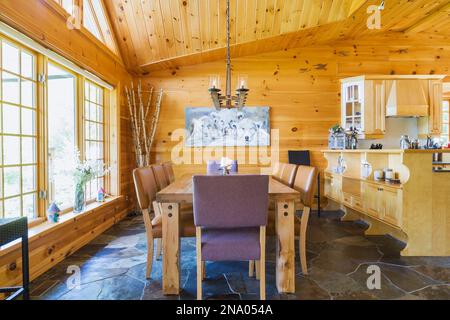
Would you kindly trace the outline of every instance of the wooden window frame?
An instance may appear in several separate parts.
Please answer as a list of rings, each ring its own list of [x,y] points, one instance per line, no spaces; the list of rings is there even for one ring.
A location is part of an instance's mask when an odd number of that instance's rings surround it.
[[[33,163],[27,163],[25,165],[22,161],[22,144],[19,148],[20,156],[20,164],[5,165],[2,158],[0,167],[3,169],[8,167],[13,168],[19,167],[21,171],[20,176],[20,193],[12,196],[4,197],[4,194],[0,195],[2,203],[0,214],[0,218],[4,217],[4,201],[9,199],[20,198],[20,216],[23,216],[23,197],[29,195],[35,195],[36,206],[36,216],[29,220],[34,220],[40,217],[39,191],[40,189],[39,158],[40,160],[39,145],[40,130],[39,125],[39,116],[40,112],[39,105],[37,72],[39,67],[38,54],[33,50],[4,35],[0,33],[0,77],[1,79],[3,71],[16,77],[19,79],[19,96],[22,100],[22,80],[34,82],[34,106],[24,106],[21,101],[19,103],[3,102],[3,91],[0,87],[0,103],[2,106],[0,116],[0,121],[3,122],[3,105],[8,105],[19,108],[19,122],[20,134],[1,134],[2,141],[4,136],[23,138],[24,137],[35,138],[35,158]],[[19,69],[18,73],[2,69],[2,47],[5,42],[13,46],[19,50]],[[34,134],[28,135],[22,133],[22,113],[23,109],[35,111],[34,125],[35,129]],[[23,168],[30,166],[35,167],[35,190],[23,193]],[[33,57],[33,74],[31,78],[22,76],[22,64],[21,53],[25,52]],[[1,173],[0,178],[1,190],[4,190],[4,179]],[[3,148],[3,143],[0,142],[0,147]],[[0,84],[3,82],[0,80]],[[3,126],[2,122],[0,125]]]
[[[448,109],[447,112],[444,112],[443,105],[442,103],[442,130],[445,124],[446,125],[448,126],[448,130],[446,138],[447,138],[448,143],[450,143],[450,98],[444,98],[443,101],[447,101],[448,105]],[[443,114],[445,113],[449,114],[448,115],[447,121],[445,122]],[[445,137],[444,133],[443,132],[442,137]]]
[[[103,90],[103,146],[104,162],[106,166],[110,166],[110,161],[118,158],[118,155],[111,155],[111,146],[108,145],[111,141],[109,124],[111,123],[110,114],[110,107],[115,105],[114,98],[114,94],[117,94],[117,89],[110,89],[72,70],[55,60],[1,33],[0,34],[0,41],[4,40],[17,47],[21,50],[33,56],[34,60],[34,80],[14,73],[8,72],[19,77],[19,79],[25,79],[34,81],[35,85],[35,104],[34,108],[23,108],[35,110],[35,132],[33,136],[36,138],[36,159],[35,163],[26,165],[32,165],[36,166],[36,191],[18,195],[21,196],[35,193],[37,198],[36,211],[36,215],[34,219],[29,219],[29,227],[33,227],[38,224],[46,221],[46,210],[50,203],[48,192],[49,188],[48,145],[48,110],[47,75],[48,64],[51,63],[75,76],[76,84],[76,89],[75,93],[76,97],[76,122],[75,135],[76,145],[79,149],[81,154],[81,158],[85,159],[84,136],[84,125],[85,121],[84,117],[85,107],[84,84],[87,82],[91,83]],[[118,179],[117,173],[105,174],[104,181],[105,190],[115,189],[110,192],[112,196],[116,196],[118,192],[116,186],[119,182],[111,181],[112,177]],[[63,214],[72,212],[73,208],[68,208],[62,212]],[[22,104],[8,103],[7,104],[22,108]],[[96,201],[95,199],[87,202],[89,204]],[[4,216],[1,210],[0,217]],[[20,167],[25,166],[20,163]],[[22,136],[21,132],[18,136]],[[1,182],[3,185],[3,178]]]

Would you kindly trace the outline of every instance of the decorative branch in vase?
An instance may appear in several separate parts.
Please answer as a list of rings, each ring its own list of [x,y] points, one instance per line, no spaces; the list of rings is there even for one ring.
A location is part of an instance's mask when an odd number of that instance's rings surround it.
[[[163,94],[162,88],[157,96],[151,120],[149,118],[152,109],[152,101],[154,89],[152,88],[148,91],[143,91],[141,81],[138,82],[137,90],[132,82],[131,84],[131,88],[125,87],[130,116],[134,149],[135,149],[136,161],[137,167],[142,167],[150,165],[151,159],[151,149],[153,145],[159,119]],[[146,103],[144,103],[144,93],[148,94]]]
[[[74,205],[73,211],[76,213],[80,213],[84,211],[86,207],[86,192],[85,188],[87,183],[100,176],[107,174],[109,170],[104,163],[99,163],[98,161],[90,160],[81,161],[81,158],[79,150],[75,150],[74,162],[75,162],[73,173],[74,182],[75,186]]]

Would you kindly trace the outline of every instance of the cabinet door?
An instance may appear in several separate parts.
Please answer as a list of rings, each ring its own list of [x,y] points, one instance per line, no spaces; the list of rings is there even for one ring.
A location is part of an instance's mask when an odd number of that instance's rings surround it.
[[[353,81],[351,82],[343,83],[341,89],[341,114],[342,116],[341,125],[348,131],[351,127],[356,128],[360,131],[364,130],[363,114],[364,112],[364,81]]]
[[[385,131],[386,113],[386,96],[385,89],[386,85],[384,80],[366,80],[365,83],[366,90],[365,91],[366,99],[365,97],[364,114],[364,133],[367,137],[367,135],[384,135]]]
[[[442,81],[438,80],[429,80],[430,88],[429,92],[430,96],[430,105],[429,128],[429,134],[433,136],[440,136],[442,129],[442,92],[443,90],[442,85]]]
[[[396,226],[401,226],[401,209],[399,205],[399,195],[398,190],[395,189],[385,188],[383,192],[384,212],[383,220]]]
[[[382,212],[382,198],[380,195],[379,187],[376,185],[370,184],[366,184],[365,189],[364,195],[366,208],[368,214],[373,216],[377,218],[381,218]]]

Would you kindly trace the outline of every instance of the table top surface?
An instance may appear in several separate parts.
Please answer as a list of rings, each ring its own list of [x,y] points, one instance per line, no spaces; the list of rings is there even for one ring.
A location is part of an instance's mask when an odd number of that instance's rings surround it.
[[[173,183],[164,189],[157,193],[156,197],[158,202],[167,203],[193,203],[192,180],[192,176],[188,175],[178,179]],[[274,200],[284,200],[289,201],[296,200],[300,198],[300,193],[297,191],[270,177],[269,182],[269,197]]]

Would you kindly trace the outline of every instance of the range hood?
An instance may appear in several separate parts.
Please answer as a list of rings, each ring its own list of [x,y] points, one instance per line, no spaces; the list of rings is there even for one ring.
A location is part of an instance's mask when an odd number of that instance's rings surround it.
[[[394,80],[386,80],[386,116],[391,117],[425,117],[429,115],[429,81],[422,79],[398,79]]]

